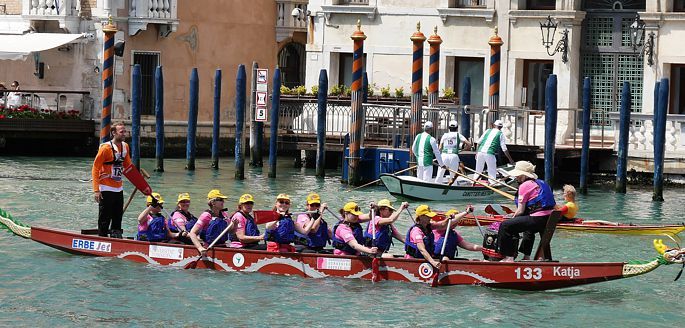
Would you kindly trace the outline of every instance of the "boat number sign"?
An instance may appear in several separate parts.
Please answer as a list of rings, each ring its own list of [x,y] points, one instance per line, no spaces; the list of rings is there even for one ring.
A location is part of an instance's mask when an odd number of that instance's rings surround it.
[[[351,271],[351,259],[338,259],[318,257],[317,260],[317,269],[321,270],[322,269],[332,270]]]
[[[153,245],[149,245],[149,256],[155,258],[160,258],[178,260],[182,260],[184,257],[184,248]]]
[[[111,243],[96,241],[77,239],[72,239],[72,249],[80,249],[93,251],[104,252],[111,252]]]
[[[517,267],[514,271],[517,280],[539,280],[543,278],[543,272],[542,268],[536,267]],[[554,266],[551,274],[555,277],[567,277],[571,279],[577,278],[581,276],[581,272],[579,268],[571,267],[566,267]]]

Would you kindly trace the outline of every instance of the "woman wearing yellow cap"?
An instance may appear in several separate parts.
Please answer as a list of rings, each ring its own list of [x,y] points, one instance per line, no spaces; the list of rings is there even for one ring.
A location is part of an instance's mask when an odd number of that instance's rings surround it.
[[[307,204],[306,211],[315,213],[303,213],[298,216],[295,225],[295,241],[297,244],[306,247],[301,251],[309,253],[321,253],[328,252],[323,248],[329,243],[332,233],[323,217],[323,213],[327,207],[326,203],[322,203],[319,195],[315,193],[311,193],[306,197]]]
[[[431,227],[434,238],[434,247],[433,254],[438,257],[442,253],[442,244],[446,242],[442,260],[455,259],[458,253],[457,246],[470,251],[481,251],[483,246],[466,241],[454,228],[458,225],[459,220],[469,213],[473,212],[473,206],[468,206],[463,213],[453,209],[446,212],[442,218],[439,216],[435,216],[432,218]],[[451,224],[448,229],[447,225],[449,222],[448,218],[452,219]],[[444,237],[449,228],[449,231],[446,238]]]
[[[172,232],[179,233],[179,239],[188,243],[192,243],[189,237],[189,232],[197,220],[197,218],[189,212],[190,202],[190,197],[189,193],[180,193],[178,196],[176,209],[170,214],[171,216],[168,220],[167,224]]]
[[[152,193],[152,196],[147,196],[146,207],[140,214],[138,218],[138,232],[137,239],[146,241],[157,242],[167,241],[178,236],[178,234],[172,234],[167,224],[165,217],[161,214],[162,206],[164,202],[162,196],[158,193]]]
[[[286,194],[279,194],[276,198],[276,202],[273,210],[279,214],[279,220],[267,223],[266,226],[265,240],[267,240],[267,251],[276,252],[295,252],[296,250],[292,244],[294,240],[294,233],[295,229],[293,220],[289,211],[290,207],[290,197]]]
[[[235,248],[242,248],[260,250],[266,250],[266,244],[260,244],[260,241],[264,240],[264,236],[260,232],[251,214],[254,204],[254,197],[250,194],[244,194],[239,198],[237,211],[231,216],[231,220],[236,226],[236,230],[230,233],[229,238],[231,242],[230,247]]]
[[[400,210],[397,212],[388,199],[382,199],[376,204],[371,202],[371,207],[375,209],[375,217],[371,219],[370,214],[364,214],[360,215],[360,221],[370,221],[365,230],[364,229],[365,246],[369,247],[373,246],[377,246],[380,252],[384,252],[383,256],[392,257],[390,254],[385,254],[390,248],[392,244],[392,238],[394,237],[399,240],[404,244],[406,237],[399,233],[392,224],[399,218],[400,212],[409,206],[408,202],[403,202],[400,206]],[[375,239],[373,234],[375,228]],[[373,223],[375,227],[371,227]]]
[[[216,245],[221,246],[228,240],[228,234],[219,237],[223,231],[227,229],[230,231],[233,227],[233,222],[229,222],[229,217],[224,208],[224,201],[228,196],[223,195],[220,190],[214,189],[209,192],[207,196],[209,209],[202,213],[193,227],[190,232],[190,237],[193,243],[201,254],[206,255],[206,246],[210,245],[214,240],[218,238]],[[200,242],[199,238],[204,239],[205,245]]]
[[[434,251],[434,236],[431,225],[431,218],[435,217],[437,213],[433,211],[426,205],[419,205],[415,211],[415,224],[409,229],[405,238],[405,249],[406,253],[405,258],[422,258],[429,262],[434,268],[439,268],[440,264],[434,257],[437,256]]]
[[[336,224],[333,229],[332,243],[334,248],[334,255],[357,255],[361,252],[369,254],[376,254],[378,251],[378,247],[368,247],[364,246],[365,240],[360,222],[359,216],[363,214],[360,210],[359,206],[354,202],[349,202],[339,211],[343,218],[343,220]]]

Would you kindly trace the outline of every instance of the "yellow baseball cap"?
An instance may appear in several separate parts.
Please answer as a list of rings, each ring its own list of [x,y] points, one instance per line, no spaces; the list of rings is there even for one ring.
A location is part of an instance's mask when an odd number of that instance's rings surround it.
[[[178,203],[184,200],[190,201],[191,199],[189,193],[180,193],[178,196],[177,203]]]
[[[211,200],[219,198],[223,199],[227,199],[228,197],[222,194],[220,190],[216,189],[212,189],[214,190],[210,190],[207,196],[207,200]]]
[[[354,202],[349,202],[345,204],[343,209],[344,211],[352,214],[357,216],[363,214],[360,210],[358,205]]]
[[[149,196],[147,196],[147,200],[146,198],[147,203],[152,203],[152,197],[153,197],[158,200],[156,201],[161,204],[164,203],[164,199],[163,198],[159,193],[154,192]]]
[[[377,205],[379,208],[382,207],[386,207],[394,211],[395,209],[396,208],[392,207],[391,202],[387,199],[383,199],[379,201]]]
[[[254,199],[252,195],[250,194],[243,194],[239,199],[239,204],[242,204],[250,202],[254,203]]]
[[[437,215],[437,213],[432,211],[428,205],[421,205],[417,207],[415,211],[415,214],[417,218],[423,215],[425,215],[431,218]]]
[[[290,201],[290,198],[288,194],[282,193],[277,195],[276,200],[286,200]]]
[[[308,195],[306,199],[308,205],[315,204],[320,204],[321,202],[320,197],[319,195],[315,193],[312,193]]]

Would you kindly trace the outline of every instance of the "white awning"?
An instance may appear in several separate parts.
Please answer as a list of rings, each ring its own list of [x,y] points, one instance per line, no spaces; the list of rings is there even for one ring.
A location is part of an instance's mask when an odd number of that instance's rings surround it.
[[[21,35],[0,35],[0,60],[23,60],[33,52],[37,52],[47,50],[58,47],[62,45],[74,42],[77,39],[88,36],[86,33],[82,34],[43,33],[29,33]]]

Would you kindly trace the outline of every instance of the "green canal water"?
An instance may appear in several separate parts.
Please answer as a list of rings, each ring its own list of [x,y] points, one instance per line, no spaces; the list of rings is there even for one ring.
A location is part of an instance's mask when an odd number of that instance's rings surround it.
[[[681,327],[685,309],[684,280],[673,282],[680,267],[672,265],[638,277],[553,291],[537,292],[508,291],[474,286],[431,288],[425,285],[395,282],[372,283],[364,281],[340,279],[310,279],[259,274],[231,273],[159,267],[115,259],[74,256],[16,236],[1,230],[0,235],[0,326],[44,327],[49,326],[325,326],[484,326],[622,326]],[[172,204],[178,192],[190,192],[193,199],[191,210],[200,214],[208,189],[219,188],[234,202],[242,192],[250,192],[255,196],[257,209],[269,209],[277,193],[290,193],[296,207],[303,207],[306,194],[316,190],[334,209],[351,200],[363,203],[384,198],[394,199],[381,187],[372,187],[352,192],[339,182],[339,172],[328,172],[329,178],[317,180],[312,169],[292,169],[290,160],[281,159],[276,180],[267,179],[267,170],[246,168],[246,180],[234,180],[233,162],[223,161],[221,170],[211,170],[209,159],[199,159],[196,172],[184,171],[184,160],[165,160],[165,173],[153,173],[153,160],[143,160],[141,166],[153,174],[149,184]],[[0,160],[0,207],[25,223],[77,230],[96,227],[97,208],[92,199],[90,176],[91,158],[38,158],[4,157]],[[651,189],[630,187],[626,195],[615,194],[610,188],[596,187],[578,200],[583,217],[641,223],[681,223],[685,196],[682,189],[670,189],[665,192],[666,203],[651,203]],[[650,237],[558,232],[552,244],[553,255],[559,261],[622,261],[634,259],[648,260],[655,256]],[[144,206],[144,197],[138,196],[125,214],[124,229],[130,236],[135,232],[137,214]],[[467,241],[482,242],[477,228],[460,228]],[[466,203],[429,202],[436,209],[462,208]],[[411,225],[408,216],[403,215],[397,226],[404,231]],[[461,256],[477,259],[479,254],[461,251]],[[399,253],[401,247],[396,244],[393,249]]]

